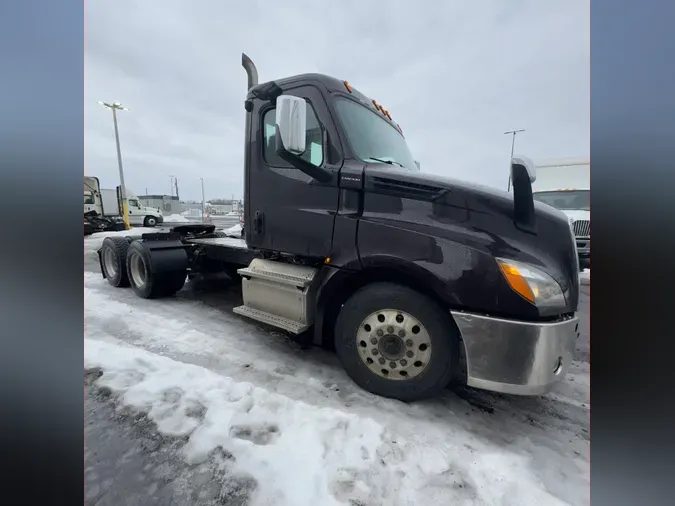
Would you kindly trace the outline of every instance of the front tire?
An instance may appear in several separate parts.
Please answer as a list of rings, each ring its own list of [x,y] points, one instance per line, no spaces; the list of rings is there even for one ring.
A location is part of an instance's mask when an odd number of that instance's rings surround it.
[[[376,283],[362,288],[350,297],[344,305],[337,321],[335,335],[336,352],[345,370],[356,384],[374,394],[407,402],[433,397],[442,391],[449,383],[457,367],[459,335],[450,316],[431,299],[409,288],[391,283]]]
[[[145,227],[149,227],[151,228],[156,226],[158,221],[156,217],[152,216],[146,216],[144,220],[144,225]]]

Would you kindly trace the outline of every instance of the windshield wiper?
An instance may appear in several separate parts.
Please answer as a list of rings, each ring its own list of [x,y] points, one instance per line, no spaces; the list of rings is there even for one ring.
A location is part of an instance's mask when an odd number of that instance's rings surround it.
[[[382,159],[374,157],[369,157],[369,160],[372,160],[391,165],[400,166],[398,167],[406,168],[400,163],[395,161],[387,160]]]

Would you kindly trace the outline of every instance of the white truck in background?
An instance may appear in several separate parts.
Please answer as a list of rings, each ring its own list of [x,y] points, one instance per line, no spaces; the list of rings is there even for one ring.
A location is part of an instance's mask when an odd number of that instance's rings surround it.
[[[580,269],[590,268],[590,158],[565,158],[560,159],[541,161],[536,165],[537,178],[532,186],[534,200],[550,205],[561,211],[568,216],[575,235]]]
[[[84,176],[84,202],[85,224],[85,235],[87,230],[87,219],[95,231],[119,229],[119,222],[122,215],[122,207],[119,195],[119,186],[115,189],[101,189],[98,178]],[[143,206],[135,195],[127,189],[127,203],[130,225],[152,227],[165,221],[162,214],[158,209]]]

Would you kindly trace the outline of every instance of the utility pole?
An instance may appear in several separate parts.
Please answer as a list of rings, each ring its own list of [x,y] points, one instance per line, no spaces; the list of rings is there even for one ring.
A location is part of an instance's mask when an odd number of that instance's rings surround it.
[[[510,191],[511,183],[511,165],[513,157],[514,152],[515,138],[517,133],[523,132],[526,130],[522,129],[517,129],[519,130],[516,130],[504,132],[505,135],[510,134],[512,135],[512,139],[511,154],[509,161],[509,176],[508,180],[507,191]]]
[[[170,180],[170,195],[173,196],[173,180],[174,176],[171,175],[169,176]]]
[[[174,177],[175,189],[176,193],[176,197],[179,198],[179,194],[178,187],[177,177]]]
[[[129,230],[131,228],[129,222],[126,195],[127,195],[125,186],[120,144],[119,137],[116,113],[117,110],[129,110],[124,107],[118,102],[114,102],[111,104],[104,102],[98,100],[98,104],[112,111],[115,137],[119,171],[120,181],[120,195],[122,202],[122,212],[125,229]]]
[[[204,180],[201,176],[200,178],[201,182],[202,196],[202,221],[204,221],[205,217],[205,207]]]

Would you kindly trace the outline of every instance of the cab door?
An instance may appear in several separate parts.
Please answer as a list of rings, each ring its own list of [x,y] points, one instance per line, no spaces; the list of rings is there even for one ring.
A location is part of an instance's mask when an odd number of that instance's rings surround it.
[[[250,166],[247,172],[249,196],[247,222],[247,245],[257,248],[317,258],[328,257],[331,251],[334,221],[339,199],[338,176],[343,159],[332,150],[329,157],[329,139],[331,135],[337,137],[324,99],[318,88],[312,85],[302,85],[283,92],[307,99],[307,125],[306,150],[302,157],[314,165],[328,170],[333,176],[328,182],[319,182],[283,160],[276,153],[275,144],[276,104],[256,99],[252,112],[251,125]]]
[[[145,215],[140,207],[139,201],[132,198],[127,200],[127,204],[129,219],[130,224],[138,225],[142,225],[144,220]]]

